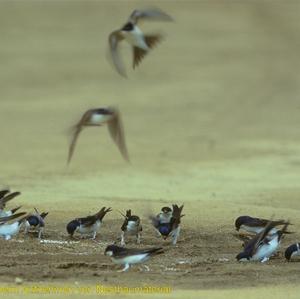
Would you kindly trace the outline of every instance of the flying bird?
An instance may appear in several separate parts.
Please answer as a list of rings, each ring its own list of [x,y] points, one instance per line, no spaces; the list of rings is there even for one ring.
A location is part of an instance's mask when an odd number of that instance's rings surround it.
[[[290,222],[286,222],[282,229],[276,231],[275,233],[271,234],[270,233],[277,224],[275,220],[275,222],[269,221],[268,223],[262,231],[254,236],[245,246],[243,252],[239,253],[235,258],[239,261],[257,261],[264,262],[268,261],[271,256],[275,254],[280,244],[283,234],[287,233],[287,228]]]
[[[180,228],[181,218],[185,215],[182,215],[183,205],[179,207],[177,204],[173,204],[173,209],[172,209],[168,207],[164,207],[162,208],[160,213],[156,216],[155,217],[151,216],[150,219],[159,236],[161,236],[166,240],[170,235],[172,238],[172,245],[176,245],[180,232]]]
[[[164,21],[173,21],[172,17],[162,11],[158,9],[149,9],[147,10],[134,10],[127,21],[125,25],[121,28],[112,32],[109,36],[109,42],[110,50],[113,62],[118,73],[126,78],[126,72],[123,64],[120,58],[119,51],[119,43],[125,39],[132,47],[133,53],[133,70],[139,64],[148,52],[162,40],[162,34],[144,34],[138,26],[139,21],[145,20]]]
[[[98,231],[100,229],[104,216],[109,212],[113,210],[110,208],[103,207],[100,211],[93,215],[81,218],[77,218],[73,220],[68,223],[66,228],[69,235],[72,237],[76,230],[77,231],[82,235],[91,234],[92,234],[92,239],[95,239]]]
[[[120,114],[117,108],[113,107],[104,108],[92,109],[86,111],[83,115],[78,123],[72,128],[73,134],[69,149],[68,160],[68,165],[72,158],[78,137],[84,127],[98,127],[107,124],[110,135],[114,142],[120,150],[121,154],[126,161],[129,161],[129,157],[126,145],[123,127]]]
[[[130,208],[129,210],[126,211],[126,215],[120,214],[125,218],[121,228],[121,246],[125,246],[125,235],[135,235],[137,244],[140,244],[141,238],[142,227],[140,217],[136,215],[132,215],[131,212]]]
[[[110,245],[106,247],[105,251],[105,255],[109,256],[113,262],[113,263],[118,264],[124,265],[124,268],[120,271],[122,272],[127,271],[130,267],[131,264],[142,263],[146,261],[152,256],[157,255],[163,253],[162,248],[158,248],[138,249],[130,249],[122,247],[120,247],[116,245]]]

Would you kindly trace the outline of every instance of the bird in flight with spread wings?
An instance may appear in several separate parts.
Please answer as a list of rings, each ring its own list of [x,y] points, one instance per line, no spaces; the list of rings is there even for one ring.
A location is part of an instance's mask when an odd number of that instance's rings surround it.
[[[144,34],[137,24],[141,20],[173,21],[172,17],[162,11],[158,9],[149,9],[147,10],[134,10],[130,16],[126,24],[120,29],[113,31],[109,36],[109,42],[110,50],[113,62],[116,69],[118,73],[124,77],[126,77],[126,72],[123,64],[120,57],[119,52],[119,43],[125,39],[132,47],[133,51],[133,69],[138,66],[147,53],[162,40],[162,34]]]
[[[107,124],[110,135],[115,143],[119,149],[122,155],[125,160],[129,161],[129,157],[125,141],[124,132],[123,128],[120,114],[117,108],[113,107],[107,107],[109,108],[104,108],[90,109],[85,112],[78,123],[72,128],[73,133],[72,138],[69,149],[68,160],[68,165],[72,158],[78,137],[80,133],[84,127],[99,126]]]

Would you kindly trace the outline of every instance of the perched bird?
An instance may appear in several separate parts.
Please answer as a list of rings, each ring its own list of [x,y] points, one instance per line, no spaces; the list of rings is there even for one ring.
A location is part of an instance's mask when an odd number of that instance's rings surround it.
[[[236,219],[235,224],[236,230],[238,231],[241,229],[251,233],[255,233],[256,234],[261,232],[266,226],[270,221],[270,220],[259,218],[255,218],[248,216],[241,216]],[[268,233],[272,234],[276,232],[277,230],[276,226],[283,225],[287,223],[285,220],[278,220],[276,221],[272,221],[273,225],[273,226],[272,230]]]
[[[69,164],[73,155],[75,147],[78,137],[80,133],[84,127],[98,127],[107,124],[110,135],[113,140],[118,147],[122,155],[125,160],[129,161],[129,157],[126,146],[123,127],[120,114],[117,108],[113,107],[109,107],[105,108],[91,109],[85,112],[78,123],[72,128],[73,134],[72,140],[69,149],[68,160],[68,164]]]
[[[100,229],[102,222],[103,219],[106,214],[107,213],[111,211],[111,208],[106,209],[106,207],[103,207],[100,211],[93,215],[82,218],[77,218],[68,223],[66,228],[69,235],[72,237],[76,230],[77,231],[82,235],[91,234],[92,234],[92,239],[95,239],[98,231]]]
[[[140,244],[141,234],[142,230],[141,221],[139,217],[131,214],[131,210],[127,210],[126,213],[126,215],[120,214],[125,218],[121,228],[121,246],[125,246],[125,235],[135,235],[137,244]]]
[[[300,254],[300,243],[296,243],[291,245],[286,249],[285,254],[285,258],[289,261],[290,261],[292,257],[297,256],[299,256]]]
[[[112,59],[116,69],[120,75],[126,77],[125,69],[120,57],[118,50],[119,44],[121,41],[125,40],[132,46],[133,52],[133,68],[135,68],[141,61],[144,57],[156,44],[162,40],[162,35],[159,34],[145,35],[137,25],[140,20],[174,21],[171,16],[162,11],[158,9],[150,9],[148,10],[134,10],[130,16],[126,24],[121,28],[112,32],[109,36],[109,43]]]
[[[41,239],[42,233],[44,232],[45,222],[45,218],[48,214],[48,212],[39,213],[37,209],[35,207],[35,213],[31,215],[27,216],[25,223],[25,234],[27,234],[29,232],[30,228],[38,229],[38,239]]]
[[[7,240],[12,239],[10,238],[18,233],[22,224],[26,219],[27,216],[23,217],[26,213],[27,212],[21,212],[19,213],[13,214],[13,215],[0,218],[0,236]],[[17,218],[18,218],[21,217],[18,221],[12,223],[8,223],[8,222]]]
[[[5,209],[6,205],[7,202],[11,200],[17,196],[18,196],[22,193],[18,192],[12,192],[11,194],[9,190],[1,190],[0,193],[0,211],[3,211]]]
[[[181,218],[185,215],[182,215],[182,212],[184,205],[180,206],[180,208],[177,204],[173,204],[173,209],[172,209],[168,207],[163,207],[160,213],[155,217],[151,216],[150,218],[152,222],[152,223],[159,235],[160,236],[161,236],[166,240],[171,234],[172,238],[172,245],[176,245],[180,232],[180,228]]]
[[[126,271],[128,270],[131,264],[142,263],[146,261],[152,256],[163,253],[162,248],[158,248],[138,249],[130,249],[122,247],[120,247],[116,245],[110,245],[106,247],[105,251],[105,255],[109,256],[113,262],[113,263],[118,264],[124,265],[124,267],[121,271],[121,272]]]
[[[243,252],[239,253],[235,258],[239,261],[257,261],[264,262],[268,261],[271,256],[275,254],[280,244],[283,235],[286,231],[289,224],[290,223],[286,222],[281,230],[277,230],[275,233],[271,234],[270,233],[277,224],[277,222],[269,221],[268,223],[262,231],[254,236],[245,246]]]

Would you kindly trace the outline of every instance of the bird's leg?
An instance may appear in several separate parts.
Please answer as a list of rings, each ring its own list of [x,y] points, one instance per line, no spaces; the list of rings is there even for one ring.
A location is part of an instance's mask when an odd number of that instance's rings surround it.
[[[95,240],[97,233],[96,229],[93,233],[93,235],[92,239]]]
[[[180,229],[179,225],[173,232],[172,235],[172,244],[175,245],[176,245],[178,237],[179,237]]]
[[[121,246],[125,246],[125,240],[124,236],[125,234],[123,230],[121,233]]]
[[[9,235],[5,235],[5,240],[10,240],[11,238],[11,236]]]
[[[138,232],[136,236],[137,238],[136,239],[136,243],[139,244],[141,243],[141,234]]]
[[[29,230],[29,226],[27,225],[25,225],[24,234],[27,234]]]
[[[119,272],[123,272],[127,271],[130,267],[131,266],[127,263],[126,263],[124,268],[123,269],[118,271]]]
[[[38,239],[41,239],[42,234],[44,229],[45,228],[41,227],[39,229]]]

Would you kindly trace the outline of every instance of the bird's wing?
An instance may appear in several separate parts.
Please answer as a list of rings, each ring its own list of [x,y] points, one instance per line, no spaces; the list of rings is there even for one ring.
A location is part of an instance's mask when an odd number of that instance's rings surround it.
[[[139,65],[148,52],[148,51],[138,47],[133,46],[133,69]],[[157,35],[147,35],[144,37],[147,45],[150,49],[154,48],[163,38],[163,36],[159,34],[155,34]]]
[[[78,137],[81,131],[83,126],[90,117],[92,113],[92,110],[87,110],[83,115],[80,120],[76,125],[72,127],[72,139],[69,148],[68,159],[67,164],[69,164],[72,158],[75,148]]]
[[[106,214],[107,213],[113,210],[110,208],[103,207],[100,211],[95,214],[95,217],[101,221],[102,221],[102,220]]]
[[[114,112],[114,117],[108,123],[108,129],[111,137],[114,141],[115,143],[118,147],[124,159],[128,161],[129,163],[129,157],[125,141],[124,131],[122,123],[120,114],[116,108],[113,108]]]
[[[159,9],[155,8],[156,9],[138,10],[134,10],[130,16],[129,18],[129,22],[133,22],[131,23],[136,24],[141,20],[168,21],[173,21],[173,19],[171,16]]]
[[[148,254],[150,255],[152,254],[156,254],[163,253],[162,248],[160,247],[158,248],[138,249],[134,248],[123,248],[123,250],[121,250],[114,254],[114,257],[118,258],[122,258],[127,256],[130,255]]]
[[[9,193],[11,191],[8,189],[4,189],[6,190],[0,190],[0,199],[2,199],[5,195]]]
[[[111,55],[114,65],[116,69],[121,76],[125,77],[127,76],[126,73],[124,66],[121,60],[118,48],[119,42],[123,40],[125,38],[120,34],[120,30],[116,30],[109,35],[109,43]]]
[[[0,220],[0,224],[3,224],[9,221],[20,217],[25,215],[27,213],[25,212],[19,212],[21,213],[17,213],[10,215],[12,216],[1,217]]]
[[[20,192],[14,192],[12,193],[11,193],[7,195],[1,199],[3,203],[6,203],[11,200],[17,196],[18,196],[22,193]]]
[[[251,257],[252,256],[256,253],[256,252],[259,247],[264,243],[266,243],[264,240],[272,228],[274,228],[275,225],[273,221],[269,221],[265,228],[251,240],[248,243],[246,247],[246,249],[248,248]]]
[[[160,223],[160,221],[158,217],[158,214],[157,216],[151,215],[150,214],[149,218],[151,221],[152,225],[156,228],[158,228]]]
[[[79,223],[85,226],[90,226],[94,224],[96,222],[97,218],[96,219],[95,215],[91,215],[93,216],[82,217],[84,218],[80,218],[76,219],[80,222]]]

